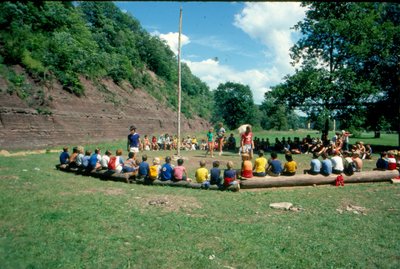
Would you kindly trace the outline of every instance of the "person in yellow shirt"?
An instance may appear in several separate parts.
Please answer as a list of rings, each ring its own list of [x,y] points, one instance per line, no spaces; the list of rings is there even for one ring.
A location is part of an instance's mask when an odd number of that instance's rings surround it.
[[[287,162],[284,164],[284,168],[282,174],[283,175],[287,176],[291,176],[295,175],[297,168],[297,164],[293,159],[292,155],[290,154],[285,154],[285,158]]]
[[[200,168],[197,169],[195,173],[195,178],[198,183],[205,183],[209,178],[209,172],[207,168],[205,168],[206,163],[204,162],[206,161],[202,160],[200,162]]]
[[[264,151],[262,150],[260,150],[258,154],[258,156],[260,157],[256,158],[255,163],[253,169],[253,176],[262,177],[266,176],[267,159],[264,156]]]

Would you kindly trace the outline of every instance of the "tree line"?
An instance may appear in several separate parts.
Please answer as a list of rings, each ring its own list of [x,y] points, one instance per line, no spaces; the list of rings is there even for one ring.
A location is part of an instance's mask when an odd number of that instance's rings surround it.
[[[400,5],[396,3],[352,2],[335,3],[325,2],[302,2],[307,9],[305,19],[292,27],[301,33],[301,38],[291,49],[292,64],[296,66],[295,74],[284,77],[283,82],[272,87],[265,95],[261,105],[255,105],[249,86],[231,82],[222,83],[212,92],[205,83],[192,74],[188,66],[182,62],[182,112],[189,118],[197,115],[213,122],[223,122],[232,130],[245,122],[266,129],[288,130],[303,127],[307,121],[312,121],[318,129],[326,128],[325,122],[335,120],[344,128],[375,130],[399,130],[400,98],[400,66],[399,62],[400,48]],[[128,81],[135,88],[143,88],[159,100],[177,108],[177,58],[165,42],[145,31],[134,17],[122,11],[111,2],[54,2],[36,1],[32,2],[3,2],[0,6],[0,65],[5,66],[20,64],[34,77],[40,80],[57,78],[67,91],[79,96],[85,94],[78,78],[81,74],[93,80],[109,77],[117,83]],[[303,111],[307,116],[301,118],[295,110]],[[149,71],[153,72],[158,79],[153,79]]]

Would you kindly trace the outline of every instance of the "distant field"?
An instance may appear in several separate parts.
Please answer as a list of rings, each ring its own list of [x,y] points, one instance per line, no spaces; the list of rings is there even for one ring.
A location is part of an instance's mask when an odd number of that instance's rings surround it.
[[[242,190],[237,193],[139,185],[108,181],[56,171],[53,166],[58,162],[58,152],[7,157],[0,156],[0,268],[398,268],[400,264],[400,186],[384,183],[349,185],[340,188],[332,186],[304,187],[248,191]],[[187,169],[192,177],[204,152],[195,151],[182,151]],[[304,210],[298,212],[273,210],[268,205],[274,202],[290,202]],[[209,169],[212,161],[218,159],[225,165],[226,161],[233,160],[237,169],[241,161],[237,153],[230,152],[214,159],[206,158]],[[103,149],[125,148],[125,140],[112,143],[87,146],[91,148],[98,146]],[[308,166],[311,156],[298,154],[295,158],[299,165],[299,171]],[[147,152],[150,157],[158,156],[162,158],[175,152]],[[374,154],[374,160],[364,162],[366,171],[374,167],[376,159]],[[349,206],[360,206],[363,210],[355,213],[347,210]],[[283,160],[282,154],[278,157]]]

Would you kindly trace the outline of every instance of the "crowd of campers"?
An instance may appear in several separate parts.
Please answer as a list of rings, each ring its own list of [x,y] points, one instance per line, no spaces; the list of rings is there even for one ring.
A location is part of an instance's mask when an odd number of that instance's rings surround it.
[[[328,176],[332,174],[343,174],[350,175],[363,170],[363,159],[371,159],[372,149],[365,146],[361,141],[350,147],[343,142],[338,142],[340,135],[333,141],[328,142],[308,136],[302,140],[288,138],[276,139],[273,148],[255,139],[255,151],[258,155],[253,162],[250,154],[242,153],[240,169],[235,169],[232,161],[227,162],[225,169],[221,170],[219,161],[215,160],[211,167],[207,168],[205,161],[200,161],[199,166],[196,170],[194,179],[189,178],[183,159],[177,159],[177,165],[171,164],[171,157],[167,155],[162,164],[160,158],[156,157],[148,161],[145,148],[141,149],[142,155],[140,161],[136,152],[128,149],[128,159],[122,158],[123,150],[119,149],[114,153],[106,149],[104,155],[98,147],[94,151],[84,150],[81,146],[73,148],[72,154],[66,146],[60,156],[60,164],[71,168],[75,167],[89,170],[100,169],[110,170],[120,173],[129,173],[150,182],[156,180],[166,181],[170,180],[175,181],[193,181],[204,184],[204,186],[215,184],[222,188],[238,183],[237,178],[248,179],[254,177],[277,176],[292,176],[299,173],[295,159],[296,154],[308,154],[312,156],[309,168],[299,172],[304,174]],[[380,157],[376,162],[376,170],[392,170],[399,169],[400,163],[400,152],[390,151],[380,153]],[[168,147],[158,145],[156,150],[168,150]],[[284,154],[285,161],[280,161],[277,154]],[[189,143],[194,144],[192,138]],[[265,151],[270,151],[267,156]],[[205,147],[200,150],[207,150]],[[350,150],[345,150],[348,146]]]

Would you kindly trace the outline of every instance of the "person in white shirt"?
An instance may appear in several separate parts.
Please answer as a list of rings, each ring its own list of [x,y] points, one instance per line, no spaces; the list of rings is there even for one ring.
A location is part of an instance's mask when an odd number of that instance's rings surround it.
[[[341,174],[343,172],[344,168],[343,160],[341,156],[339,156],[339,151],[336,150],[334,153],[334,155],[331,159],[332,163],[332,173],[335,174]]]

